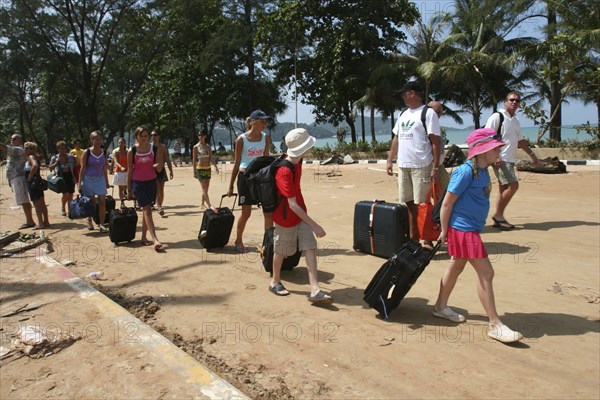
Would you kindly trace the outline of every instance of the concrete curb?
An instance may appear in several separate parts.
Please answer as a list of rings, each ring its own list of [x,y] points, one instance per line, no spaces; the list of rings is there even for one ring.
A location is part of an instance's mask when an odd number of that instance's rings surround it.
[[[131,314],[125,309],[110,299],[73,273],[61,264],[47,255],[42,253],[38,247],[36,251],[36,258],[40,263],[53,271],[58,277],[75,291],[83,299],[89,301],[105,315],[114,322],[120,324],[135,324],[139,329],[137,333],[140,339],[135,345],[143,346],[147,351],[155,355],[169,368],[177,373],[206,396],[212,399],[248,399],[247,396],[172,343],[149,326]]]

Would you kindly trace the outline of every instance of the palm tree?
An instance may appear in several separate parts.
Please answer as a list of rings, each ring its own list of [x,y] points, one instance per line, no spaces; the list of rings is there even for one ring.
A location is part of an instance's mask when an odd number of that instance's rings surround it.
[[[472,115],[475,128],[480,128],[481,111],[485,107],[495,107],[509,89],[518,89],[520,75],[516,73],[521,61],[518,50],[532,42],[533,38],[506,38],[513,28],[517,16],[511,12],[510,5],[491,1],[456,0],[454,4],[455,9],[451,22],[450,34],[439,46],[448,47],[448,55],[439,65],[439,72],[448,86],[452,87],[451,100]]]

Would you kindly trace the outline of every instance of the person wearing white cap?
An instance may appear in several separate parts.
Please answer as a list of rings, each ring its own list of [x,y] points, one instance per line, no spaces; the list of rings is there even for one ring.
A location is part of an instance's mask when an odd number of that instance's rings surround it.
[[[237,182],[238,204],[241,206],[242,212],[238,220],[235,243],[235,247],[238,252],[243,253],[247,252],[247,248],[244,246],[242,237],[247,222],[250,217],[252,209],[252,205],[257,204],[251,195],[250,189],[246,178],[243,172],[252,160],[260,156],[268,156],[271,144],[271,137],[263,132],[268,122],[271,117],[261,110],[254,110],[246,120],[247,131],[243,134],[239,135],[235,141],[234,164],[227,196],[233,196],[233,186],[237,177]],[[263,212],[265,230],[272,226],[272,213],[267,213]]]
[[[273,214],[273,220],[275,228],[274,239],[273,276],[268,290],[279,296],[287,296],[290,292],[282,285],[280,273],[283,261],[285,257],[295,254],[297,250],[304,251],[310,286],[309,301],[315,304],[328,304],[334,301],[332,297],[320,289],[318,281],[317,266],[317,242],[315,236],[322,239],[326,234],[325,230],[308,215],[301,189],[302,161],[303,155],[314,146],[316,139],[308,134],[304,128],[297,128],[292,130],[285,135],[285,140],[287,151],[284,159],[290,161],[294,168],[294,172],[289,168],[278,168],[275,175],[277,190],[281,200]]]
[[[518,341],[524,338],[522,334],[512,330],[502,323],[497,313],[493,288],[494,271],[484,244],[481,239],[480,234],[485,225],[490,206],[490,178],[487,167],[493,164],[497,159],[504,142],[498,139],[494,129],[483,128],[473,131],[467,138],[468,150],[468,161],[454,170],[443,201],[440,213],[441,221],[441,233],[438,239],[443,242],[447,240],[449,254],[452,258],[441,280],[438,297],[433,309],[434,316],[458,323],[466,321],[464,316],[455,312],[447,305],[449,297],[460,275],[469,261],[477,273],[477,289],[480,300],[489,318],[488,337],[507,343]]]

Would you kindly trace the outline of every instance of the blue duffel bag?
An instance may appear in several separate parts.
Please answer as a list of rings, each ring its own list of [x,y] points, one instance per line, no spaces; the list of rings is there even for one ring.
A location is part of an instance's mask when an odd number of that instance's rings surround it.
[[[95,213],[95,205],[89,197],[79,195],[69,203],[69,213],[68,217],[71,219],[80,219],[93,216]]]

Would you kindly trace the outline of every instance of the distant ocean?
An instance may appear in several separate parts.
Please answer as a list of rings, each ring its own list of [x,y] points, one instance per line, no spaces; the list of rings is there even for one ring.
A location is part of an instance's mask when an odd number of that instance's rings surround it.
[[[446,128],[446,137],[450,144],[466,144],[466,137],[472,132],[472,128],[459,129],[455,128]],[[577,133],[576,129],[572,126],[563,126],[561,132],[562,140],[576,140],[581,141],[591,139],[591,138],[586,132]],[[538,131],[538,127],[522,127],[522,135],[535,142],[537,139]],[[327,138],[318,138],[315,145],[317,147],[324,147],[328,144],[333,148],[337,143],[337,138],[333,137]],[[391,140],[391,133],[386,134],[379,134],[375,137],[380,144]],[[370,132],[365,132],[365,140],[370,143],[371,139]],[[362,132],[357,131],[357,139],[362,140]],[[348,144],[351,140],[349,133],[347,134],[345,140]],[[274,142],[276,148],[280,149],[280,141]],[[547,132],[542,139],[549,139],[549,132]]]

